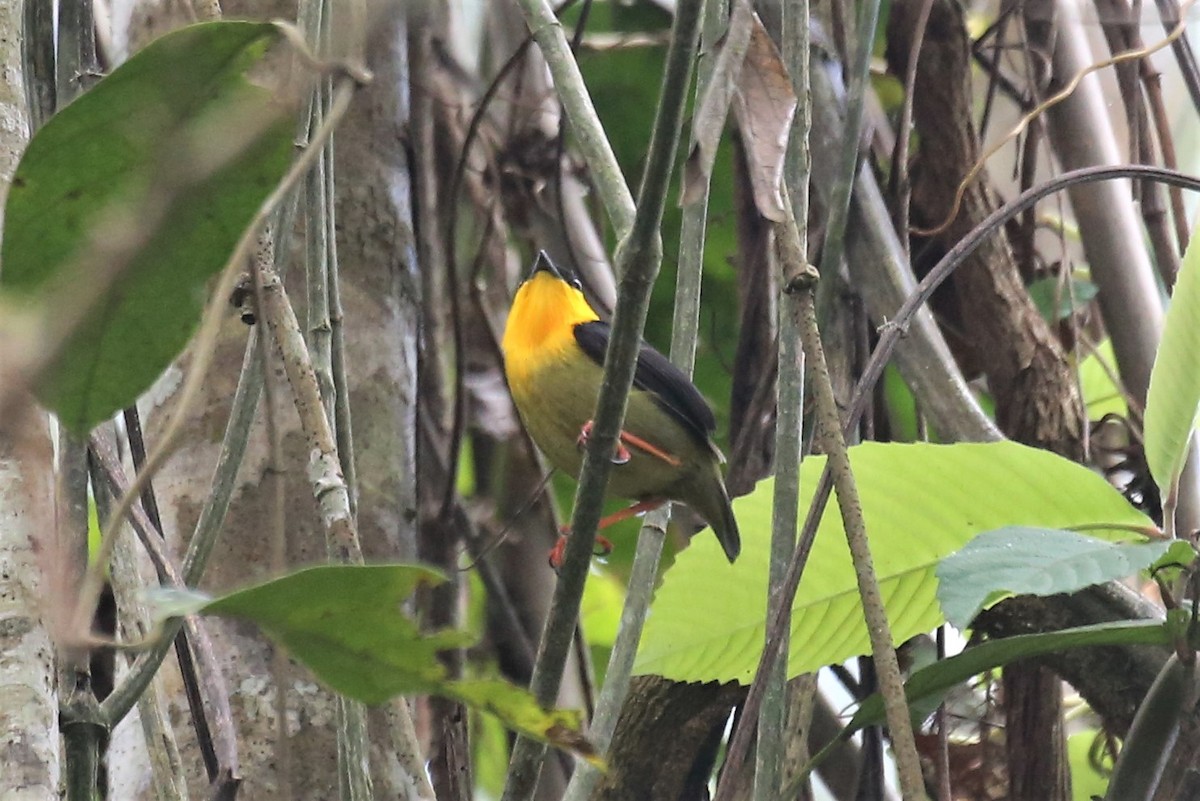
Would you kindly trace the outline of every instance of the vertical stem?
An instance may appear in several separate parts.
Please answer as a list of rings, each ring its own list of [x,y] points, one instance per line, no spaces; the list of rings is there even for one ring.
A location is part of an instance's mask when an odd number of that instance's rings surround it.
[[[796,546],[799,508],[802,419],[804,388],[804,357],[800,335],[800,298],[786,292],[779,302],[778,384],[771,550],[769,567],[768,616],[789,615],[792,598],[786,592],[786,573]],[[810,167],[808,136],[811,125],[811,99],[809,89],[809,0],[786,0],[782,7],[782,54],[798,100],[785,163],[785,185],[799,237],[798,246],[801,255],[807,252],[808,191]],[[783,627],[778,652],[767,679],[758,724],[754,801],[770,801],[778,797],[785,749],[785,727],[787,716],[787,670],[790,624]]]
[[[612,650],[589,733],[594,744],[603,754],[611,744],[622,705],[628,693],[633,664],[652,596],[670,517],[670,503],[648,515],[640,531],[617,636]],[[706,181],[700,199],[684,208],[682,224],[670,356],[672,362],[690,376],[693,370],[699,326],[699,314],[707,209],[708,185]],[[564,797],[565,801],[582,801],[589,797],[601,773],[591,765],[580,764],[574,772]],[[714,48],[722,33],[725,20],[723,5],[716,0],[701,0],[704,8],[702,42]],[[712,70],[713,54],[702,50],[697,60],[699,73],[696,96],[701,97]]]
[[[824,248],[819,267],[822,274],[834,276],[840,267],[845,249],[845,230],[849,214],[850,199],[858,171],[861,129],[875,34],[878,21],[880,4],[879,0],[865,0],[860,6],[855,28],[857,39],[849,80],[845,127],[837,179],[831,190]],[[818,292],[832,291],[836,283],[830,279],[818,287]],[[820,302],[821,307],[825,308],[827,304]]]
[[[66,770],[66,793],[68,801],[83,799],[90,801],[99,793],[99,763],[107,731],[99,714],[99,705],[91,685],[88,650],[81,648],[61,649],[58,682],[63,699],[60,711],[60,728],[63,739]],[[89,556],[88,519],[88,475],[86,441],[64,432],[60,436],[57,470],[58,486],[57,521],[58,539],[64,545],[59,556],[67,561],[64,574],[73,585],[85,571]]]
[[[918,801],[925,798],[924,783],[891,632],[874,570],[866,534],[865,522],[852,471],[830,378],[821,345],[811,282],[807,287],[797,286],[801,279],[788,287],[800,291],[805,351],[813,366],[814,392],[823,447],[833,471],[833,481],[862,600],[873,657],[905,801]]]
[[[612,454],[623,419],[649,303],[649,294],[661,263],[661,241],[658,233],[677,145],[699,28],[701,1],[686,0],[677,5],[670,47],[638,202],[631,224],[617,231],[627,231],[618,248],[617,258],[620,287],[593,428],[577,488],[572,528],[531,680],[531,689],[539,702],[547,706],[555,700],[573,635],[600,514]],[[531,798],[535,789],[545,746],[526,738],[519,738],[514,748],[502,801]],[[567,96],[587,98],[582,82],[568,87],[559,82],[579,73],[556,23],[552,23],[563,48],[548,50],[542,40],[545,29],[531,18],[530,25],[554,74],[557,88],[569,112]],[[555,60],[569,60],[571,65],[555,64]],[[528,12],[531,2],[521,0]]]

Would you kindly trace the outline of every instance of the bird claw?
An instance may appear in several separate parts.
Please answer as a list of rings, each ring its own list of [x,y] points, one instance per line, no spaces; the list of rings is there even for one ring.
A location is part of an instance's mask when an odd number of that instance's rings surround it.
[[[557,573],[561,567],[564,559],[567,542],[567,535],[569,528],[564,526],[560,528],[560,536],[548,556],[548,561],[551,568]],[[599,557],[609,556],[613,549],[612,542],[602,535],[597,535],[593,555]]]
[[[612,464],[619,466],[626,464],[631,460],[631,452],[619,440],[615,446],[613,455],[611,459]],[[593,425],[593,421],[589,420],[584,425],[577,440],[577,447],[581,450],[585,448],[589,440]]]

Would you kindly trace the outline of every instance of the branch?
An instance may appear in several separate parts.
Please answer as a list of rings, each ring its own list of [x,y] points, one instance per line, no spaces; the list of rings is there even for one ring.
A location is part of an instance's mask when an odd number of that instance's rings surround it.
[[[573,128],[574,139],[589,168],[591,177],[619,240],[624,239],[633,227],[636,215],[634,202],[613,151],[596,112],[560,22],[547,0],[518,0],[529,28],[542,52],[553,79],[554,85]]]
[[[617,258],[620,288],[593,427],[580,477],[570,535],[530,686],[538,702],[548,706],[555,700],[573,633],[599,521],[613,449],[624,418],[652,287],[661,263],[661,241],[658,232],[677,145],[699,28],[701,1],[687,0],[678,4],[658,108],[635,215],[626,238],[618,245]],[[509,776],[502,799],[506,801],[529,798],[535,789],[544,745],[522,738],[514,747]],[[540,43],[543,37],[531,19],[530,26]],[[579,83],[570,94],[577,94],[583,87]],[[570,56],[558,53],[559,61]]]
[[[772,512],[772,532],[769,571],[768,614],[782,616],[787,622],[782,631],[778,657],[770,664],[762,710],[758,717],[758,735],[754,791],[755,801],[771,801],[779,795],[786,743],[785,732],[788,716],[788,659],[793,595],[786,592],[787,567],[795,550],[800,504],[800,473],[804,395],[804,351],[801,346],[804,303],[795,293],[783,293],[778,306],[778,396],[776,406],[775,477]],[[809,67],[810,39],[809,0],[792,0],[783,4],[782,39],[784,61],[792,80],[797,103],[785,165],[785,191],[788,196],[788,230],[795,232],[793,257],[806,262],[811,164],[809,137],[812,116]]]

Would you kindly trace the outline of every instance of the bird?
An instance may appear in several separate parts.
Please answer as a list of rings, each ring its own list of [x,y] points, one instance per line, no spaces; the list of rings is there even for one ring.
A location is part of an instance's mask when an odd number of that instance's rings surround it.
[[[578,279],[558,268],[544,251],[538,254],[528,276],[516,290],[502,340],[505,373],[516,409],[531,438],[553,466],[578,479],[601,385],[605,355],[612,329],[587,302]],[[675,500],[688,506],[711,527],[731,564],[740,553],[740,534],[720,467],[725,459],[711,437],[716,425],[713,411],[691,380],[651,345],[641,341],[624,423],[613,452],[608,494],[636,501],[633,505],[601,520],[600,528]],[[565,541],[561,538],[551,555],[551,565],[559,566]]]

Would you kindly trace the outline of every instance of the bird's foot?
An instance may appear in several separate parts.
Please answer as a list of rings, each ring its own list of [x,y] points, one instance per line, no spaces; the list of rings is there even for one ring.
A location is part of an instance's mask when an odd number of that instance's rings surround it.
[[[560,568],[564,559],[567,542],[567,535],[569,531],[569,526],[562,526],[560,530],[560,534],[556,543],[549,553],[548,560],[550,567],[557,572]],[[610,540],[602,536],[597,535],[593,555],[603,557],[611,553],[613,546]]]
[[[620,521],[651,511],[665,503],[665,499],[652,498],[640,501],[624,509],[602,518],[597,525],[597,530],[601,530]],[[559,527],[559,539],[551,550],[548,559],[550,566],[557,572],[561,565],[564,557],[570,526],[565,524]],[[594,555],[602,557],[611,553],[613,546],[610,540],[600,534],[596,536]]]
[[[680,459],[665,451],[642,438],[623,430],[619,434],[612,461],[616,465],[622,465],[628,463],[631,458],[630,446],[673,467],[679,467],[682,463]],[[589,420],[584,424],[577,442],[580,449],[584,448],[590,437],[593,421]]]
[[[631,453],[619,439],[614,449],[614,453],[611,459],[612,463],[618,466],[626,464],[631,460]],[[585,448],[590,438],[593,425],[593,420],[588,420],[584,425],[577,440],[577,445],[581,450]],[[621,439],[624,435],[623,431]]]

